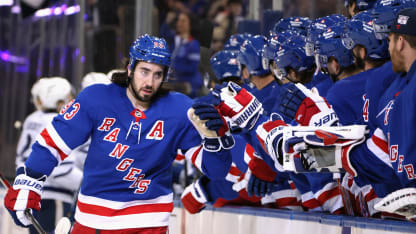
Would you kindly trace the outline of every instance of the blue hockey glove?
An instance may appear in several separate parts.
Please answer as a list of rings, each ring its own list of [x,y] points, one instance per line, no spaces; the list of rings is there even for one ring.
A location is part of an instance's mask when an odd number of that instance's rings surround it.
[[[216,108],[212,104],[197,102],[188,110],[188,117],[200,134],[203,139],[203,146],[205,150],[212,152],[217,152],[223,149],[231,149],[234,145],[235,141],[224,118],[220,115]]]

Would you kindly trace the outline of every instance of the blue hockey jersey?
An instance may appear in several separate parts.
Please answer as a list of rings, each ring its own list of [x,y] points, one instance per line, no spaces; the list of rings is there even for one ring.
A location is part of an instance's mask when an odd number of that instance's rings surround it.
[[[388,192],[392,192],[400,188],[414,186],[413,155],[415,153],[411,141],[414,140],[411,127],[414,121],[412,98],[412,89],[416,68],[416,64],[414,62],[407,75],[396,77],[389,87],[383,93],[378,102],[376,114],[376,128],[371,138],[352,151],[349,157],[349,161],[352,167],[360,176],[363,175],[376,183],[387,183],[392,186]],[[383,87],[371,87],[374,89]]]
[[[170,214],[173,208],[172,181],[171,166],[179,149],[186,152],[185,156],[192,159],[193,164],[209,177],[224,177],[230,168],[231,160],[226,151],[215,153],[205,152],[200,145],[201,138],[188,119],[186,114],[193,101],[189,98],[179,93],[170,93],[155,100],[147,110],[143,111],[134,108],[126,94],[126,88],[113,84],[108,85],[95,85],[84,89],[72,103],[68,104],[43,132],[34,145],[32,153],[26,162],[26,166],[34,170],[49,175],[55,165],[62,160],[75,148],[91,137],[91,142],[84,168],[84,177],[78,199],[75,218],[80,224],[97,229],[118,229],[148,227],[167,226]]]

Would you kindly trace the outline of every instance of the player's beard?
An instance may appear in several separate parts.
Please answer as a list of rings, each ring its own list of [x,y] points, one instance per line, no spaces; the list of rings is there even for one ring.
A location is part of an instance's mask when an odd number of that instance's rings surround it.
[[[139,94],[141,90],[136,88],[134,81],[130,76],[130,83],[129,88],[130,88],[133,95],[136,99],[142,102],[148,103],[152,101],[153,97],[155,96],[157,92],[160,88],[160,85],[158,88],[154,93],[153,90],[151,86],[146,86],[142,88],[144,89],[148,89],[152,90],[152,93],[149,95],[144,95],[140,96],[140,94]]]

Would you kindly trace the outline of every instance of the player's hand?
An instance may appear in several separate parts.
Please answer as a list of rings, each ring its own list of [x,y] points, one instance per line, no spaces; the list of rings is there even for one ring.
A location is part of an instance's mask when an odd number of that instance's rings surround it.
[[[198,180],[187,186],[181,196],[181,201],[184,207],[189,213],[194,214],[199,212],[203,209],[205,208],[205,204],[208,202],[208,198],[203,186],[207,183],[209,179],[207,177],[203,176],[198,179]]]
[[[338,123],[338,118],[336,114],[332,108],[323,97],[319,96],[318,92],[314,87],[312,91],[301,84],[289,84],[286,89],[286,91],[281,93],[281,102],[279,107],[279,111],[283,114],[291,119],[293,119],[302,126],[336,126]]]
[[[264,197],[265,195],[269,195],[273,192],[273,188],[277,185],[272,181],[269,181],[263,180],[258,177],[252,173],[252,172],[249,167],[244,175],[243,179],[236,183],[232,187],[234,191],[239,192],[243,189],[246,189],[248,196],[253,196]]]
[[[216,108],[211,104],[199,102],[195,102],[192,107],[188,111],[188,117],[203,138],[203,145],[205,150],[213,152],[216,152],[222,149],[229,149],[233,147],[235,142],[230,132],[229,128],[225,119],[220,114]]]
[[[29,218],[25,214],[25,212],[28,208],[36,216],[36,211],[40,211],[41,195],[44,181],[46,180],[46,176],[40,173],[36,172],[24,167],[17,168],[17,175],[14,182],[13,187],[9,188],[4,199],[5,208],[6,207],[13,218],[16,224],[23,227],[27,227],[32,224]]]
[[[283,134],[283,166],[285,170],[299,172],[309,172],[315,169],[320,172],[342,172],[346,171],[353,176],[357,176],[357,173],[350,163],[349,156],[352,149],[356,146],[362,143],[365,139],[366,125],[352,125],[339,127],[335,126],[331,127],[285,127]]]
[[[263,123],[257,127],[256,131],[257,137],[259,141],[263,148],[273,160],[275,164],[275,168],[279,171],[283,171],[283,153],[282,148],[283,130],[287,125],[280,116],[279,117]]]
[[[229,82],[226,86],[218,86],[211,92],[213,96],[220,97],[221,102],[218,106],[220,113],[224,116],[229,117],[234,124],[243,129],[250,130],[255,126],[256,122],[263,110],[262,105],[252,94],[243,88],[233,82]]]

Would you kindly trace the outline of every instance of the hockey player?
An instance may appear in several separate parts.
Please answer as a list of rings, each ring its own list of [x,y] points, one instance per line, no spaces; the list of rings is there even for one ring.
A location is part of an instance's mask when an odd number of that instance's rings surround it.
[[[250,73],[252,82],[258,87],[262,87],[267,80],[269,83],[268,87],[272,85],[273,91],[264,88],[257,91],[253,91],[253,95],[261,102],[264,109],[264,115],[272,117],[274,111],[275,112],[280,113],[277,108],[280,102],[279,95],[280,90],[284,85],[282,86],[271,80],[275,79],[272,74],[267,74],[271,71],[263,65],[268,63],[259,64],[258,55],[261,55],[265,50],[263,49],[264,45],[264,41],[257,37],[257,41],[253,40],[255,43],[251,42],[250,39],[246,40],[243,44],[240,51],[239,58],[241,64],[246,64],[244,70]],[[310,192],[311,187],[309,183],[305,182],[306,184],[300,184],[298,179],[298,183],[295,183],[295,187],[304,188],[301,192],[306,195],[303,198],[303,202],[306,207],[311,210],[320,210],[320,206],[319,201],[316,200]],[[288,181],[291,177],[294,180],[304,176],[293,176],[281,170],[276,177],[280,181],[284,180]],[[326,208],[332,212],[340,212],[343,206],[338,204],[333,206],[329,205]],[[320,184],[315,191],[322,189],[321,185],[326,185],[327,178],[323,180],[319,179],[314,181]],[[263,155],[263,149],[254,145],[252,146],[259,155]],[[262,159],[266,161],[268,165],[273,166],[273,162],[270,162],[270,158],[262,156]],[[263,77],[256,75],[261,72],[268,75]],[[302,178],[303,182],[308,179]],[[286,121],[290,121],[292,119],[286,119]],[[251,145],[252,141],[248,140]],[[330,197],[332,199],[332,192]],[[325,200],[323,197],[321,200]],[[330,205],[330,202],[326,203]],[[313,61],[311,57],[311,62]],[[266,78],[266,80],[262,79]]]
[[[398,73],[403,72],[407,74],[396,78],[383,94],[378,103],[379,109],[377,116],[377,128],[365,144],[359,144],[365,140],[358,138],[351,143],[337,146],[337,153],[331,152],[325,147],[326,153],[318,155],[311,151],[304,155],[309,160],[320,160],[320,157],[335,157],[335,160],[340,160],[334,166],[342,167],[353,176],[363,176],[371,182],[378,183],[388,183],[392,191],[398,188],[404,188],[415,187],[413,148],[411,142],[415,137],[411,130],[414,117],[412,106],[407,103],[413,99],[413,84],[415,73],[416,50],[414,45],[415,35],[413,30],[416,25],[416,8],[407,8],[399,12],[392,26],[389,36],[389,51],[392,62],[393,71]],[[413,218],[415,214],[412,209],[414,205],[414,189],[402,189],[389,195],[374,207],[380,210],[404,215],[408,218]],[[325,167],[318,163],[312,168],[321,168]]]
[[[18,141],[16,163],[17,168],[22,167],[32,151],[31,146],[35,143],[37,135],[47,126],[58,113],[62,106],[72,99],[70,83],[66,79],[59,77],[54,77],[50,78],[41,78],[34,84],[31,90],[33,101],[37,109],[25,119],[23,126],[22,133]],[[71,206],[73,205],[75,194],[79,187],[82,177],[82,173],[80,169],[75,166],[76,157],[72,154],[66,161],[55,168],[44,184],[43,193],[41,204],[41,208],[38,219],[42,227],[48,232],[54,231],[57,218],[71,215]],[[30,233],[37,233],[34,227],[30,226]],[[59,209],[56,208],[60,206],[63,206],[62,213],[58,213]]]
[[[308,84],[308,88],[315,87],[319,92],[321,96],[326,96],[328,89],[333,85],[333,81],[329,77],[327,72],[321,70],[319,62],[315,53],[315,45],[317,40],[319,36],[328,31],[327,29],[340,24],[344,24],[348,20],[342,15],[335,14],[315,19],[312,22],[308,28],[307,33],[305,40],[305,52],[306,56],[314,56],[315,60],[316,69],[313,75],[312,81]]]
[[[295,34],[306,36],[307,32],[307,29],[311,23],[311,20],[307,17],[291,16],[293,17],[284,18],[280,19],[274,26],[272,30],[273,33],[279,34],[286,31],[290,31]]]
[[[344,6],[347,8],[349,16],[352,17],[358,13],[362,11],[371,9],[373,6],[377,1],[378,0],[344,0]]]
[[[183,94],[166,92],[161,86],[165,79],[170,62],[170,52],[164,39],[142,34],[132,45],[129,50],[130,62],[125,72],[113,76],[111,85],[93,85],[83,90],[73,102],[69,103],[41,134],[23,168],[18,169],[14,185],[6,194],[5,204],[17,223],[25,227],[31,223],[24,214],[25,209],[38,209],[44,180],[58,163],[64,160],[71,151],[91,137],[91,142],[84,168],[84,177],[79,194],[72,233],[95,233],[101,230],[117,233],[128,231],[139,233],[166,233],[170,214],[173,208],[171,181],[171,166],[178,149],[182,149],[186,156],[192,158],[194,165],[211,178],[224,177],[229,170],[231,159],[224,148],[233,146],[225,135],[218,135],[219,128],[223,129],[224,124],[217,125],[214,129],[216,136],[205,137],[200,125],[194,124],[205,138],[202,145],[200,136],[188,119],[186,113],[191,104],[191,100]]]
[[[276,97],[278,96],[280,86],[275,82],[275,79],[269,68],[270,67],[264,68],[262,62],[262,53],[263,49],[267,42],[266,37],[259,35],[255,35],[245,40],[241,47],[237,58],[242,67],[241,70],[243,77],[249,77],[251,83],[255,84],[255,89],[257,89],[252,91],[262,104],[267,115],[269,114],[276,101]]]
[[[91,73],[87,73],[83,78],[81,84],[81,88],[83,89],[91,85],[96,84],[110,84],[111,82],[111,77],[103,73],[97,72],[89,72]]]
[[[296,189],[292,189],[286,180],[275,181],[276,172],[267,165],[254,150],[240,135],[234,135],[236,141],[235,145],[231,150],[233,161],[231,168],[227,176],[223,179],[210,179],[205,176],[203,176],[187,187],[182,195],[182,202],[185,208],[192,214],[199,212],[209,203],[216,207],[220,207],[227,204],[256,206],[265,205],[272,207],[301,210],[297,195],[298,193]],[[219,51],[211,59],[211,63],[213,70],[220,82],[233,81],[237,83],[242,84],[240,77],[240,70],[238,64],[232,61],[237,58],[233,51]]]

